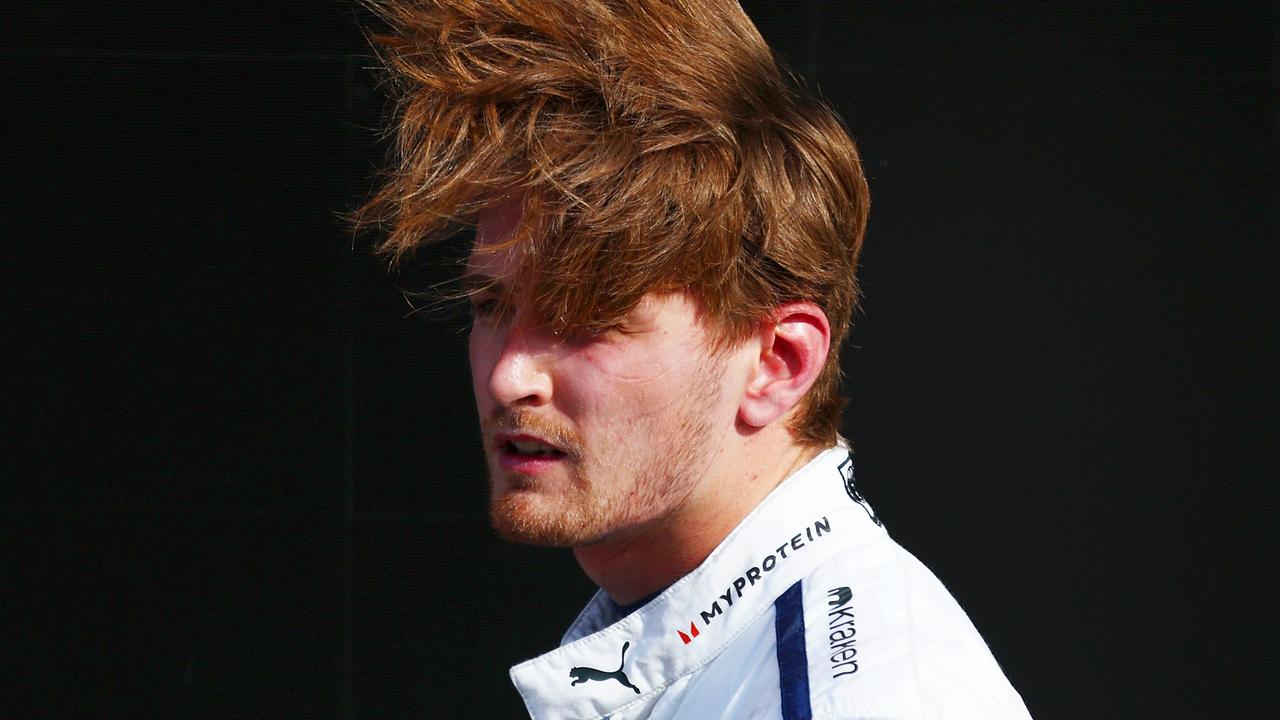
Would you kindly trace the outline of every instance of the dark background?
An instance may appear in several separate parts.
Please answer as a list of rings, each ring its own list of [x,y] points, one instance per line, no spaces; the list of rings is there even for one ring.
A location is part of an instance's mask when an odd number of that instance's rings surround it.
[[[97,3],[48,0],[10,3],[0,24],[0,229],[4,242],[4,577],[0,717],[505,718],[522,710],[505,668],[552,646],[591,590],[566,552],[503,545],[489,534],[462,335],[452,322],[411,318],[397,285],[337,217],[367,194],[383,155],[376,130],[384,110],[356,12],[348,2]],[[846,359],[852,402],[844,429],[858,450],[861,485],[895,537],[937,571],[971,615],[1036,718],[1276,717],[1277,181],[1277,10],[1274,4],[805,2],[746,2],[766,38],[840,110],[863,149],[875,199],[863,273],[867,299]]]

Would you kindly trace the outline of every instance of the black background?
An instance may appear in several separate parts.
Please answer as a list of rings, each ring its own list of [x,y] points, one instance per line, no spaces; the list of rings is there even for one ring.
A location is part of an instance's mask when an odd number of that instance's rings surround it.
[[[49,0],[11,3],[1,23],[0,231],[4,241],[4,590],[0,717],[505,718],[522,710],[505,668],[552,646],[591,590],[566,552],[503,545],[485,529],[482,474],[460,325],[410,318],[398,286],[338,218],[367,194],[383,155],[376,131],[385,108],[355,10],[346,2],[95,3]],[[858,451],[861,487],[897,539],[935,569],[969,612],[1036,718],[1276,717],[1277,179],[1277,9],[1272,3],[745,2],[767,39],[843,114],[865,155],[874,203],[863,270],[867,301],[847,354],[848,434]]]

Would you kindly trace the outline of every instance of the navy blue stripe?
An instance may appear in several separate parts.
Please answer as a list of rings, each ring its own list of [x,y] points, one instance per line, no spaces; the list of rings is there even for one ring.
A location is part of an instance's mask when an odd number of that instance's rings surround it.
[[[783,720],[810,720],[812,716],[810,701],[801,582],[797,581],[775,601],[775,624],[782,716]]]

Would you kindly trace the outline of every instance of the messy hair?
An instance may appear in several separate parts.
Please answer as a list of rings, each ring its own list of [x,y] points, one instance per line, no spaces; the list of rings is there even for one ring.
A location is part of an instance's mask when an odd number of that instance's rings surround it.
[[[396,99],[395,156],[384,183],[356,217],[387,231],[379,249],[393,262],[474,223],[481,209],[507,196],[520,199],[522,227],[505,247],[518,246],[522,263],[512,284],[531,297],[536,316],[557,331],[590,335],[613,327],[650,291],[687,291],[699,300],[720,342],[745,341],[782,302],[811,300],[825,311],[832,329],[831,349],[818,380],[788,421],[794,438],[811,446],[835,442],[841,413],[839,349],[858,299],[855,272],[870,202],[857,150],[837,116],[786,73],[735,0],[365,0],[385,26],[374,38]]]

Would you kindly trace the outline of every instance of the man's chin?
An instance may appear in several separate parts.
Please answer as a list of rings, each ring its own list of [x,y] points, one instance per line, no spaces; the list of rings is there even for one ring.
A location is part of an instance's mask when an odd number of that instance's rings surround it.
[[[552,547],[573,547],[588,543],[596,538],[589,523],[585,521],[583,509],[558,498],[550,498],[536,491],[524,490],[508,490],[492,500],[490,507],[490,520],[495,532],[505,540],[518,543]]]

